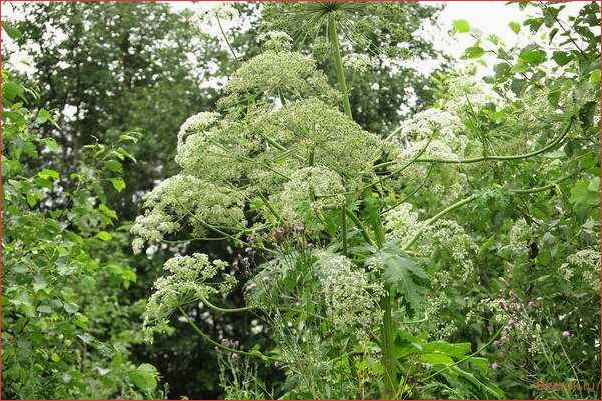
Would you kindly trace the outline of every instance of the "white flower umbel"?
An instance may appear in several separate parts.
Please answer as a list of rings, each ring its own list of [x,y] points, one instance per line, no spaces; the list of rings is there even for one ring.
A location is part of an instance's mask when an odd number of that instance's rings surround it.
[[[286,51],[291,49],[293,40],[287,33],[280,31],[270,31],[265,33],[260,34],[257,38],[257,42],[261,44],[263,48],[267,50],[278,51]]]
[[[317,258],[316,264],[317,272],[321,285],[323,298],[327,309],[327,315],[334,325],[342,329],[357,328],[366,330],[370,328],[380,320],[379,311],[377,301],[383,290],[379,284],[369,282],[366,272],[356,267],[351,260],[344,256],[335,254],[325,251],[318,251],[314,254]]]
[[[226,294],[230,292],[236,283],[234,276],[223,272],[228,263],[218,260],[210,261],[207,255],[195,252],[192,256],[178,256],[170,259],[165,263],[164,268],[166,275],[157,279],[153,285],[154,291],[148,301],[144,314],[143,328],[149,340],[152,340],[152,332],[164,332],[169,327],[169,317],[178,307],[190,303],[204,300],[215,294]]]
[[[288,224],[302,223],[314,220],[321,217],[324,211],[329,208],[337,208],[343,205],[345,189],[342,183],[341,177],[335,172],[323,167],[307,167],[296,171],[292,175],[290,181],[285,183],[282,191],[270,198],[273,202],[273,206],[278,212],[281,218]]]
[[[360,73],[366,72],[371,68],[375,66],[375,61],[365,54],[351,53],[345,55],[342,60],[344,64],[347,68],[351,69]]]
[[[184,122],[180,128],[178,135],[178,145],[185,142],[186,136],[193,134],[200,134],[214,125],[218,121],[220,117],[220,113],[210,112],[201,112],[190,117]]]
[[[245,63],[232,75],[228,84],[225,89],[227,96],[218,101],[222,108],[229,108],[238,104],[250,95],[256,98],[263,96],[291,100],[314,96],[318,97],[332,104],[338,100],[338,93],[328,85],[327,77],[321,71],[317,70],[315,61],[297,52],[283,51],[266,51]]]
[[[144,207],[148,209],[145,214],[137,217],[130,231],[136,237],[132,245],[135,252],[140,252],[145,242],[152,243],[163,241],[165,235],[173,233],[179,230],[182,224],[186,223],[193,228],[194,234],[199,235],[205,232],[208,226],[216,225],[223,226],[245,227],[245,223],[243,211],[244,199],[244,193],[200,179],[190,175],[178,174],[165,180],[145,197]]]
[[[173,221],[169,215],[160,210],[147,210],[144,215],[137,216],[134,223],[131,228],[131,232],[135,237],[132,245],[134,253],[139,253],[141,252],[145,242],[152,243],[163,241],[165,235],[177,232],[180,228],[180,223]]]
[[[216,23],[218,18],[221,22],[237,19],[240,14],[237,9],[233,7],[234,2],[223,2],[213,2],[209,4],[205,2],[198,2],[193,5],[193,22],[197,24],[202,28],[208,24],[212,25]]]
[[[565,263],[560,266],[558,270],[561,277],[566,281],[571,283],[572,287],[584,287],[595,293],[599,294],[600,288],[600,271],[601,267],[599,250],[589,249],[584,249],[568,256]]]

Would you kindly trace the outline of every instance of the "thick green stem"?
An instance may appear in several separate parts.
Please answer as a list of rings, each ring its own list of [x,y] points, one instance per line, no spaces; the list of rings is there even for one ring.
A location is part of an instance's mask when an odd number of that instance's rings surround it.
[[[382,363],[384,368],[385,390],[385,398],[389,399],[393,399],[396,393],[397,381],[397,363],[395,355],[395,340],[396,332],[392,316],[392,305],[393,307],[392,291],[390,287],[386,285],[385,289],[386,293],[381,300],[381,307],[383,311],[382,338]]]
[[[328,36],[333,59],[335,65],[339,87],[341,92],[344,111],[350,118],[352,118],[352,114],[349,97],[349,94],[344,71],[341,55],[339,43],[334,15],[330,14],[328,18]]]

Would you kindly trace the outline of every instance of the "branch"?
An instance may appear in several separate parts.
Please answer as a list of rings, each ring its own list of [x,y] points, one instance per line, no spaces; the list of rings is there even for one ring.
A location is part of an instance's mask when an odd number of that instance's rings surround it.
[[[346,208],[345,207],[345,212],[347,215],[353,221],[356,226],[361,232],[365,240],[371,245],[375,245],[366,228],[359,219],[353,212]]]
[[[194,330],[198,334],[204,339],[213,345],[219,348],[229,352],[250,356],[257,357],[266,360],[278,361],[280,360],[266,355],[259,352],[249,352],[240,350],[226,346],[214,340],[206,334],[195,324],[187,313],[183,310],[181,306],[177,306],[179,311]]]
[[[403,248],[404,251],[410,248],[415,242],[424,232],[428,227],[445,215],[450,212],[469,203],[478,198],[478,194],[474,194],[453,204],[441,211],[429,219],[425,221],[425,225],[417,231],[407,244]],[[526,189],[516,189],[507,191],[510,194],[528,194],[546,191],[555,187],[559,183],[571,177],[576,173],[572,173],[544,186]]]
[[[528,153],[516,155],[504,155],[498,156],[494,155],[463,159],[420,159],[414,160],[417,162],[449,163],[454,164],[466,164],[492,160],[493,161],[505,161],[525,159],[544,153],[554,148],[562,142],[569,132],[574,121],[574,117],[571,116],[560,135],[549,144],[543,148]]]
[[[217,23],[220,31],[228,47],[236,62],[238,63],[238,58],[231,45],[229,40],[228,39],[226,34],[225,33],[221,24],[221,22],[218,16],[216,16]]]
[[[257,308],[250,306],[235,308],[223,308],[215,305],[210,302],[205,298],[204,297],[200,297],[201,302],[207,306],[211,309],[218,312],[225,313],[233,313],[247,311],[252,310]]]

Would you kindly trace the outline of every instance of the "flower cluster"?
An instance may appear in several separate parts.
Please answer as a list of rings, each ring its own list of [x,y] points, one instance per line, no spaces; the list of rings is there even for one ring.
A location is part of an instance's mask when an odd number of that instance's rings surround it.
[[[478,78],[473,74],[466,72],[449,79],[446,83],[446,97],[441,103],[442,108],[455,115],[463,113],[468,109],[476,110],[489,103],[500,104],[504,104],[503,99],[494,91],[490,85],[486,84],[483,80]]]
[[[246,62],[232,75],[225,89],[227,96],[219,100],[219,105],[223,108],[228,108],[237,104],[250,95],[256,97],[263,95],[270,97],[281,97],[287,99],[297,99],[312,96],[318,97],[332,104],[338,97],[337,92],[329,86],[325,74],[317,70],[315,62],[311,59],[296,52],[284,51],[266,51]]]
[[[239,14],[238,10],[233,7],[234,2],[216,2],[215,4],[211,4],[209,7],[201,2],[202,3],[197,3],[193,9],[193,22],[202,27],[203,27],[207,24],[213,24],[216,18],[223,21],[226,20],[232,20],[238,18]]]
[[[137,217],[131,231],[136,237],[133,244],[135,251],[140,251],[145,242],[160,242],[165,236],[178,230],[183,222],[187,222],[193,229],[194,235],[200,235],[205,232],[206,228],[215,225],[232,226],[244,228],[246,224],[243,213],[244,195],[241,191],[232,190],[186,174],[180,174],[168,178],[146,195],[144,205],[147,209],[146,214]]]
[[[314,253],[317,258],[316,265],[318,278],[321,284],[321,293],[327,309],[327,315],[334,325],[342,329],[351,328],[369,329],[376,322],[380,320],[377,301],[384,290],[379,284],[370,282],[365,272],[356,268],[351,260],[344,256],[320,250]]]
[[[502,348],[510,346],[514,343],[525,343],[529,344],[528,350],[533,356],[541,351],[541,336],[542,332],[540,324],[536,323],[530,313],[540,307],[541,299],[524,303],[512,290],[505,296],[500,290],[500,297],[494,300],[486,299],[481,302],[485,304],[494,312],[494,319],[499,323],[504,324],[499,338],[492,343],[497,348]]]
[[[382,141],[375,135],[365,131],[357,124],[347,116],[316,98],[311,98],[288,103],[280,109],[271,113],[262,115],[254,120],[254,128],[260,136],[269,137],[286,148],[295,150],[295,154],[290,157],[294,163],[302,163],[308,165],[320,165],[356,180],[360,180],[367,175],[372,174],[372,166],[382,153]]]
[[[131,228],[131,232],[135,237],[132,243],[133,251],[137,254],[141,252],[145,242],[153,243],[162,241],[165,235],[177,232],[180,228],[180,224],[172,220],[169,215],[160,210],[147,210],[144,215],[137,216],[133,225]]]
[[[475,273],[473,259],[478,251],[478,247],[474,239],[465,232],[464,228],[455,221],[451,220],[440,220],[427,229],[426,241],[418,246],[419,252],[430,256],[430,259],[443,266],[452,267],[447,272],[452,274],[453,278],[445,274],[436,275],[435,279],[441,287],[445,287],[450,284],[459,279],[463,282],[471,279]]]
[[[584,287],[595,293],[599,293],[600,289],[600,271],[601,267],[599,250],[588,249],[584,249],[568,256],[565,263],[562,264],[559,268],[559,273],[564,280],[570,283],[578,283],[584,285]]]
[[[181,126],[178,135],[178,145],[184,143],[187,136],[195,133],[199,134],[206,130],[215,124],[220,118],[220,114],[213,112],[202,112],[188,118]]]
[[[468,280],[474,272],[473,256],[478,250],[476,243],[457,222],[450,220],[440,220],[429,226],[425,222],[418,219],[418,214],[412,211],[412,205],[404,203],[386,213],[384,217],[384,227],[389,237],[398,240],[402,246],[410,240],[415,232],[425,230],[415,246],[416,251],[420,256],[425,257],[445,268],[438,271],[433,278],[434,283],[443,288],[455,280]]]
[[[504,247],[512,252],[513,256],[519,257],[527,255],[529,247],[528,248],[532,235],[530,226],[522,217],[521,219],[516,220],[512,226],[508,235],[508,244]]]
[[[254,148],[255,144],[247,142],[246,133],[241,125],[227,119],[217,121],[218,113],[212,113],[215,119],[204,118],[202,122],[194,118],[191,123],[186,122],[182,127],[178,139],[177,153],[175,160],[187,174],[202,177],[206,180],[214,182],[225,182],[238,180],[248,165],[248,155]]]
[[[393,209],[387,212],[384,217],[384,227],[386,231],[391,237],[401,241],[402,243],[406,240],[409,239],[414,232],[423,228],[425,223],[419,221],[418,214],[412,210],[413,206],[408,203],[402,203]]]
[[[403,158],[402,163],[411,158],[418,152],[423,151],[424,157],[453,158],[458,158],[464,154],[468,143],[468,138],[463,132],[463,124],[459,117],[447,111],[432,108],[416,114],[411,118],[403,122],[397,135],[391,138],[400,145],[400,158]]]
[[[265,33],[260,34],[257,38],[257,42],[261,44],[264,49],[278,52],[279,51],[287,51],[291,49],[293,40],[287,33],[280,31],[270,31]]]
[[[285,183],[282,191],[270,198],[272,205],[277,211],[279,215],[274,218],[281,218],[286,224],[299,224],[314,221],[322,215],[326,209],[339,207],[343,204],[345,189],[340,176],[334,171],[321,167],[306,167],[296,171],[291,175],[290,180]]]
[[[369,69],[375,65],[375,60],[371,59],[368,55],[364,54],[352,53],[348,53],[343,58],[343,62],[346,67],[360,73],[366,72]]]
[[[148,338],[152,340],[152,333],[156,331],[164,331],[168,328],[170,315],[180,306],[190,303],[204,300],[215,294],[228,294],[237,282],[232,275],[223,272],[228,263],[218,260],[210,261],[207,255],[195,252],[192,256],[179,256],[169,259],[163,267],[167,275],[159,278],[153,283],[154,292],[149,299],[144,314],[143,327]],[[219,275],[222,281],[215,283]]]

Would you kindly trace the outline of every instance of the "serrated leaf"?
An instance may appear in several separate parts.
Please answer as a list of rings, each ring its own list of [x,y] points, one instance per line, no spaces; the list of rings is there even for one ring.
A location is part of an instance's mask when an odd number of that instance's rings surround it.
[[[137,143],[138,142],[138,138],[125,134],[123,134],[119,136],[119,141],[125,142],[126,141]]]
[[[57,142],[52,138],[45,138],[41,139],[41,141],[46,147],[50,152],[54,153],[58,152],[60,148]]]
[[[117,219],[117,213],[113,210],[108,207],[103,203],[101,203],[98,208],[99,211],[104,215],[110,219],[114,220]]]
[[[125,181],[120,177],[116,177],[118,178],[111,178],[110,180],[113,187],[119,192],[121,192],[126,186]]]
[[[449,356],[444,354],[436,353],[425,353],[420,355],[420,360],[424,363],[435,365],[439,365],[450,366],[454,364],[453,359]]]
[[[423,269],[418,266],[417,263],[408,257],[382,250],[378,255],[382,260],[385,267],[383,273],[383,277],[386,283],[397,289],[397,290],[404,298],[408,303],[414,312],[418,312],[424,294],[426,293],[426,289],[416,282],[415,279],[426,279],[426,274]]]
[[[592,179],[588,185],[588,190],[593,192],[598,193],[600,192],[600,177],[594,177],[596,178]]]
[[[33,286],[34,292],[37,292],[46,288],[48,284],[46,280],[43,276],[37,275],[36,275],[33,280]]]
[[[22,37],[22,34],[18,28],[16,28],[14,24],[6,21],[2,21],[1,23],[2,27],[7,34],[11,39],[17,40]]]
[[[49,111],[44,108],[41,108],[38,112],[36,121],[40,124],[42,124],[49,120],[51,117],[51,115]]]
[[[7,81],[2,83],[2,96],[3,100],[7,101],[11,101],[18,97],[20,98],[24,98],[24,89],[22,85],[16,82],[12,81]]]
[[[52,313],[52,307],[48,305],[39,305],[36,310],[41,313],[45,313],[47,314]]]
[[[112,159],[110,160],[109,160],[104,163],[104,167],[109,170],[116,173],[121,173],[123,170],[122,165],[119,161]]]
[[[519,55],[519,59],[522,60],[528,64],[533,66],[538,65],[544,62],[547,58],[546,52],[536,45],[529,45],[522,50]]]
[[[530,18],[526,20],[523,23],[524,26],[529,26],[531,30],[532,33],[536,33],[544,23],[544,19],[542,18]]]
[[[443,341],[437,341],[428,343],[423,346],[423,351],[426,353],[439,353],[451,356],[457,358],[462,358],[466,356],[470,353],[471,349],[470,343],[450,343]]]
[[[554,51],[552,57],[552,58],[559,66],[563,66],[567,64],[572,60],[572,56],[570,52],[558,51]]]
[[[27,202],[30,207],[34,207],[37,203],[38,202],[38,198],[37,194],[27,194],[26,199]]]
[[[592,185],[592,182],[587,180],[580,180],[570,189],[570,201],[575,205],[594,205],[599,203],[599,192],[590,190],[590,184],[594,188],[595,182]],[[599,181],[597,181],[597,185],[599,186]]]
[[[65,302],[63,305],[64,310],[69,313],[72,314],[76,313],[79,309],[79,306],[76,304],[72,302]]]

